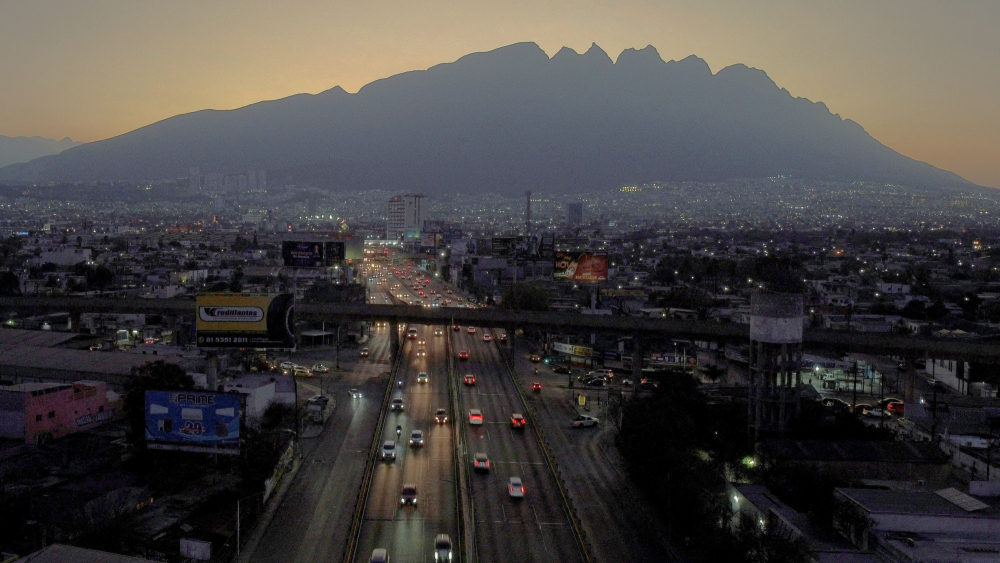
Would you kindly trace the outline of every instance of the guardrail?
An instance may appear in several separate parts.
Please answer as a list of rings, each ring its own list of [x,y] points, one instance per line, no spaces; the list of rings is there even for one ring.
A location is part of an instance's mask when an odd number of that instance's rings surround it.
[[[546,465],[556,482],[563,504],[564,509],[570,522],[581,553],[586,563],[593,563],[593,558],[578,516],[573,508],[566,490],[544,437],[543,431],[538,423],[532,406],[528,403],[527,398],[517,378],[514,368],[514,359],[513,334],[508,334],[510,352],[506,355],[504,348],[494,334],[494,339],[498,344],[503,363],[524,408],[524,413],[529,419],[533,429],[533,433],[541,449],[546,460]],[[489,329],[492,335],[494,329]]]
[[[468,454],[467,449],[466,426],[464,422],[464,406],[460,392],[456,391],[451,395],[454,414],[453,421],[453,429],[455,442],[456,486],[458,505],[462,513],[458,519],[463,545],[463,559],[465,563],[478,563],[478,551],[476,542],[474,508],[474,500],[471,493],[468,475]],[[452,342],[452,331],[449,325],[448,330],[448,348],[449,390],[453,389],[456,376],[456,372],[454,368],[455,357],[450,352],[453,347]]]
[[[386,390],[381,407],[362,481],[348,539],[345,549],[343,561],[353,563],[356,558],[356,553],[359,543],[362,523],[366,509],[381,439],[381,435],[389,404],[393,391],[393,385],[404,354],[400,351],[394,359],[390,369]],[[389,335],[391,337],[400,338],[398,333]]]

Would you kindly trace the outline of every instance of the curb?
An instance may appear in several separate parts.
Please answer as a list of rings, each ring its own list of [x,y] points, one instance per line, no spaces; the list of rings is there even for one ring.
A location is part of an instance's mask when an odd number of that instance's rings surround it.
[[[284,477],[278,490],[273,496],[256,524],[253,532],[244,547],[240,550],[241,556],[234,561],[241,563],[250,563],[260,542],[283,501],[286,494],[290,488],[302,464],[301,454],[297,452],[294,457],[293,467]]]

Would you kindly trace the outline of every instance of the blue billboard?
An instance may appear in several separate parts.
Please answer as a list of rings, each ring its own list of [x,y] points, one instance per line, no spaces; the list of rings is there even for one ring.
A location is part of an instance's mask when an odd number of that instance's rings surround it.
[[[229,454],[238,454],[240,437],[240,395],[195,391],[145,391],[145,435],[148,448]]]

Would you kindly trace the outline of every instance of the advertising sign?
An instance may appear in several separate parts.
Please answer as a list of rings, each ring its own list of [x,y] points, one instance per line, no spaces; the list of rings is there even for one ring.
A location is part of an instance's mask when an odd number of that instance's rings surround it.
[[[207,348],[294,348],[293,322],[294,298],[293,294],[251,294],[207,293],[197,295],[196,305],[197,313],[196,324],[197,346]]]
[[[555,255],[553,277],[556,280],[584,283],[601,283],[607,281],[608,271],[608,263],[607,256],[594,254],[575,252],[557,252]]]
[[[593,354],[593,349],[588,347],[579,346],[563,343],[557,343],[553,343],[553,350],[566,354],[580,356],[591,357]]]
[[[321,268],[334,265],[337,261],[345,259],[345,243],[341,241],[320,242],[316,241],[283,241],[282,246],[283,264],[288,267],[307,268]]]
[[[233,394],[193,391],[145,391],[145,435],[148,448],[229,454],[239,454],[240,414],[240,395]]]
[[[437,248],[440,244],[442,240],[442,233],[436,232],[424,232],[421,236],[420,246],[426,248]]]
[[[539,259],[546,260],[554,260],[555,256],[555,234],[543,234],[539,240],[538,255]]]
[[[509,257],[514,256],[516,243],[516,237],[492,237],[491,252],[492,256],[505,257]]]
[[[325,263],[327,267],[335,264],[338,261],[344,260],[346,256],[346,243],[343,241],[329,241],[324,243],[325,253]]]
[[[320,268],[325,266],[325,260],[324,243],[320,242],[308,242],[284,241],[282,244],[282,255],[284,265],[288,267],[313,268]]]

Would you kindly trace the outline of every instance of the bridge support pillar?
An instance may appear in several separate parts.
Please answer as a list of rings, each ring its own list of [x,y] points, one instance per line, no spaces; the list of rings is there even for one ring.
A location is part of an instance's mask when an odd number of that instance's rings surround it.
[[[633,391],[637,393],[640,389],[642,375],[642,362],[646,349],[646,340],[644,336],[636,333],[633,337],[633,347],[631,372],[633,384]]]
[[[391,319],[389,322],[389,335],[388,335],[390,343],[390,362],[394,364],[400,352],[400,347],[399,322],[395,319]]]

